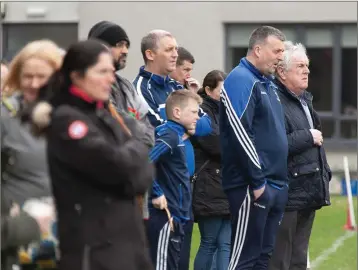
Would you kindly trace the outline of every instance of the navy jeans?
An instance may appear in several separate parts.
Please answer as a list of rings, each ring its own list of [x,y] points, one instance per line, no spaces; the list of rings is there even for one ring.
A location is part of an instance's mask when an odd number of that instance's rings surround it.
[[[229,265],[230,257],[231,229],[231,224],[230,219],[226,219],[221,217],[202,217],[198,219],[198,224],[201,236],[201,240],[199,249],[194,262],[194,270],[211,270],[213,261],[214,254],[216,254],[215,259],[216,265],[213,267],[217,270],[227,270]]]

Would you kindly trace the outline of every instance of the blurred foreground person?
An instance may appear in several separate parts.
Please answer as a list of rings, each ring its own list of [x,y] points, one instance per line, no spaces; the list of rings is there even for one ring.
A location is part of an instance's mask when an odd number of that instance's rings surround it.
[[[17,268],[15,267],[20,267],[18,260],[18,249],[22,246],[30,244],[32,242],[39,242],[41,238],[41,233],[47,233],[52,219],[52,213],[44,213],[38,212],[34,215],[21,210],[17,204],[9,205],[4,201],[2,196],[1,207],[1,270],[12,270]]]
[[[150,187],[153,169],[148,162],[148,147],[137,138],[130,125],[125,123],[121,117],[113,118],[109,111],[111,104],[108,104],[111,87],[115,79],[112,55],[108,48],[97,41],[90,40],[76,43],[69,48],[64,58],[62,67],[41,90],[37,101],[32,110],[24,113],[23,120],[30,119],[38,134],[44,134],[48,141],[47,152],[52,185],[58,216],[58,231],[60,246],[60,260],[59,269],[64,270],[115,270],[120,269],[133,270],[152,269],[149,257],[145,248],[145,235],[140,211],[135,199],[135,194],[142,194]]]
[[[3,88],[4,82],[7,76],[9,71],[7,63],[5,61],[1,61],[0,79],[0,91],[1,93],[4,89]]]
[[[22,125],[18,116],[18,111],[26,108],[38,97],[39,89],[46,83],[53,73],[60,68],[62,60],[58,47],[53,42],[45,40],[31,42],[27,45],[16,55],[11,64],[9,73],[4,84],[7,89],[2,100],[1,109],[1,142],[2,174],[1,176],[3,195],[7,203],[10,204],[14,202],[21,205],[29,198],[37,198],[47,196],[51,196],[51,189],[47,166],[44,138],[35,138],[31,132],[29,125]]]
[[[316,210],[324,206],[330,205],[329,184],[331,173],[326,157],[321,130],[321,125],[319,117],[312,105],[312,95],[307,91],[309,72],[309,63],[305,47],[301,44],[295,44],[287,40],[282,60],[278,65],[275,83],[279,88],[279,96],[283,106],[289,150],[288,163],[289,188],[287,205],[277,236],[274,252],[270,264],[270,270],[307,270],[307,251]]]
[[[39,40],[28,43],[12,60],[8,74],[4,83],[6,91],[2,93],[1,110],[1,173],[2,203],[8,207],[19,205],[23,207],[29,200],[40,199],[51,200],[52,195],[45,148],[46,142],[44,138],[36,138],[31,132],[31,126],[21,124],[19,113],[23,109],[28,108],[37,97],[40,89],[48,80],[53,73],[59,69],[62,62],[62,58],[57,45],[50,40]],[[43,234],[40,248],[35,244],[21,246],[19,250],[20,262],[31,269],[35,269],[37,264],[41,265],[45,259],[47,267],[49,262],[54,266],[56,259],[55,245],[57,241],[50,230],[50,234]],[[24,232],[16,225],[7,227],[21,233],[19,238]],[[26,229],[28,225],[22,223],[20,226]],[[29,236],[31,235],[31,229],[28,230]]]

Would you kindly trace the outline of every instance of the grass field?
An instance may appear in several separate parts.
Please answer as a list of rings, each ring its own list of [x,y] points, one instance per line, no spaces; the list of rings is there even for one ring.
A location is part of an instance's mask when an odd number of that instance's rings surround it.
[[[347,233],[343,228],[346,221],[347,198],[342,196],[333,196],[331,199],[332,205],[317,211],[309,248],[309,254],[311,263],[316,264],[317,260],[316,259],[328,249],[332,247],[338,238],[343,236]],[[353,236],[345,240],[342,245],[338,247],[336,251],[327,257],[327,259],[318,264],[313,270],[357,270],[357,236],[355,233]],[[191,264],[190,269],[193,269],[193,262],[200,243],[200,233],[196,225],[193,232],[191,254]],[[355,207],[355,213],[357,213],[357,201],[355,197],[354,203]]]

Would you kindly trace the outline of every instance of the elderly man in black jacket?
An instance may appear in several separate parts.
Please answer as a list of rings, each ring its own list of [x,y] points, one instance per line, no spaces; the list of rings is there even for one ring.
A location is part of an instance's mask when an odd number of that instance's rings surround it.
[[[279,89],[278,93],[284,110],[286,130],[288,139],[289,149],[288,163],[289,195],[285,212],[277,235],[276,244],[270,264],[270,270],[307,270],[307,253],[309,240],[316,210],[324,206],[330,205],[329,188],[329,182],[331,178],[331,172],[326,159],[319,116],[312,106],[312,95],[306,91],[308,85],[309,63],[305,47],[301,44],[294,44],[288,41],[285,45],[284,60],[278,65],[275,82]]]

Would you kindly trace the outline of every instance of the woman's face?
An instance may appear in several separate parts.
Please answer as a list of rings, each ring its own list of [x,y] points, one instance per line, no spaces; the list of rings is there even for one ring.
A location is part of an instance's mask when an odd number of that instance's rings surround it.
[[[207,95],[211,97],[213,99],[219,101],[220,99],[220,93],[221,89],[223,86],[223,81],[219,81],[217,87],[215,88],[211,91],[206,91]]]
[[[75,85],[84,91],[93,99],[97,101],[104,101],[108,100],[111,92],[111,87],[115,80],[114,71],[113,60],[112,56],[108,53],[101,53],[96,64],[87,70],[83,77],[79,77],[77,76],[73,78],[73,84]]]
[[[55,70],[49,63],[44,60],[34,57],[30,58],[23,63],[20,73],[20,89],[23,93],[25,101],[30,102],[36,100],[40,88],[47,83],[49,79]]]

